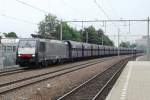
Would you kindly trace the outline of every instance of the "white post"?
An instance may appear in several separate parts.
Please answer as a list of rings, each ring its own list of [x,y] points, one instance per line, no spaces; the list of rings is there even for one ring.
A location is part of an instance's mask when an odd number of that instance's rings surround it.
[[[62,20],[61,18],[60,27],[60,40],[62,40]]]
[[[103,46],[104,42],[103,35],[102,36],[102,42],[101,40]]]
[[[148,16],[147,25],[147,60],[150,60],[150,53],[149,55],[150,51],[150,44],[149,41],[150,43],[149,36],[149,21],[150,21]]]
[[[105,32],[104,32],[106,36],[106,27],[107,29],[106,21],[104,21]],[[104,45],[104,35],[102,35],[102,45]]]
[[[86,32],[86,43],[88,43],[88,32]]]
[[[84,32],[83,21],[82,22],[82,28],[81,35],[83,38],[82,42],[86,42],[84,40]]]
[[[129,22],[129,34],[131,32],[131,28],[130,21]]]
[[[120,29],[118,27],[118,58],[120,55],[119,43],[120,39],[119,41],[120,37]]]

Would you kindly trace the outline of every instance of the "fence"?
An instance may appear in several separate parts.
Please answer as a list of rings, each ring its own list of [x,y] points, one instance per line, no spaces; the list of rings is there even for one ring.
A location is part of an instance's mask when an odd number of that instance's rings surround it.
[[[17,42],[13,40],[9,39],[5,39],[1,41],[3,42],[0,44],[0,69],[7,68],[11,66],[15,65],[16,57],[16,50]]]

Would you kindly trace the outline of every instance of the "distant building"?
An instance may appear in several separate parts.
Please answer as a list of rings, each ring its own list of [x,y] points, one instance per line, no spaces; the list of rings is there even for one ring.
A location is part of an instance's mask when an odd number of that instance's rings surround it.
[[[16,55],[16,48],[18,43],[18,39],[14,39],[6,38],[5,39],[1,39],[0,48],[0,70],[2,68],[6,68],[10,66],[15,65]]]

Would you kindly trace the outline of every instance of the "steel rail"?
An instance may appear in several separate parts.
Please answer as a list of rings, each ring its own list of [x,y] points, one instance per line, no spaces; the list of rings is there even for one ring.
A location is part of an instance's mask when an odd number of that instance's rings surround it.
[[[22,67],[18,67],[16,68],[12,68],[4,69],[0,70],[0,76],[4,76],[14,74],[28,71],[32,71],[33,70],[27,67],[24,67],[20,68]],[[82,61],[78,62],[73,62],[72,64],[79,63],[81,62],[82,63],[86,64],[87,61]],[[70,61],[69,63],[59,64],[60,65],[64,66],[68,64],[71,64]],[[57,67],[57,64],[53,65],[51,66],[53,67]],[[43,68],[43,69],[47,69],[50,67],[45,67],[47,68]],[[41,70],[41,67],[40,69],[36,69],[36,70]],[[93,59],[96,60],[98,59]],[[89,62],[91,62],[90,60]],[[79,65],[81,64],[77,64]],[[93,60],[92,59],[92,61],[93,61]],[[38,68],[39,68],[39,67],[38,66]],[[35,69],[34,69],[34,70],[35,70]]]
[[[72,94],[73,94],[81,88],[85,86],[87,85],[85,84],[87,84],[91,81],[98,77],[99,76],[101,76],[108,70],[112,67],[118,64],[119,63],[121,62],[119,60],[118,62],[112,65],[111,65],[106,69],[102,72],[97,74],[88,80],[78,86],[69,92],[65,94],[56,100],[65,100],[65,98],[71,95]]]
[[[25,69],[27,68],[21,68],[17,67],[19,68],[11,68],[5,69],[0,71],[0,76],[3,76],[16,73],[27,71]]]
[[[10,83],[0,84],[0,94],[5,93],[12,90],[22,87],[32,84],[43,81],[47,79],[53,78],[59,76],[75,71],[77,71],[77,70],[85,68],[105,61],[109,58],[106,59],[106,58],[103,59],[98,60],[100,61],[94,61],[92,64],[92,62],[85,64],[81,64],[80,66],[78,65],[73,66],[69,68],[65,68],[60,70],[55,70],[57,71],[42,74],[27,78],[15,81],[9,82]],[[52,75],[53,74],[55,75]]]
[[[122,65],[113,75],[102,88],[95,96],[92,100],[98,100],[99,97],[102,93],[107,87],[110,83],[111,85],[111,82],[114,80],[112,79],[116,79],[115,78],[123,69],[126,64],[126,61],[124,61]]]

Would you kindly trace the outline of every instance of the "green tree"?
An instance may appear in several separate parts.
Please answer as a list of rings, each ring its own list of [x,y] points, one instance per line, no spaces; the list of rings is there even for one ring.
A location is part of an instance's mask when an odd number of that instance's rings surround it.
[[[133,43],[134,44],[130,44],[130,48],[136,48],[137,46],[137,44]]]
[[[47,36],[51,38],[55,38],[56,36],[55,37],[56,33],[55,35],[56,29],[57,25],[58,27],[59,21],[58,22],[57,17],[53,15],[49,14],[47,15],[45,15],[45,19],[40,22],[38,28],[38,35],[45,36]]]
[[[10,38],[18,38],[17,34],[14,32],[10,32],[8,33],[3,33],[4,36]]]
[[[123,47],[127,48],[130,47],[130,42],[121,42],[119,46],[119,47]]]
[[[63,22],[62,25],[62,31],[63,35],[62,36],[63,40],[68,40],[79,41],[80,42],[81,41],[81,37],[80,32],[75,29],[71,27],[65,22]],[[56,38],[59,39],[60,37],[60,23],[56,28],[56,32],[55,35],[56,33]]]
[[[125,42],[121,42],[119,46],[121,47],[130,48],[136,48],[137,46],[137,45],[133,43],[132,45],[129,41]]]
[[[102,29],[98,29],[97,32],[99,37],[103,35],[104,35],[104,31]]]
[[[86,39],[86,34],[88,34],[88,42],[91,43],[98,44],[102,44],[102,37],[103,39],[103,43],[104,45],[108,45],[113,46],[113,42],[107,37],[109,36],[104,35],[104,33],[102,29],[100,29],[96,30],[93,26],[90,26],[86,28],[85,27],[83,33],[82,38],[85,43]]]
[[[114,44],[112,40],[110,40],[108,36],[104,35],[103,34],[103,39],[104,43],[103,44],[105,45],[114,46]]]
[[[63,22],[62,23],[62,34],[63,32],[62,36],[63,40],[70,40],[77,41],[81,41],[85,42],[86,40],[86,34],[88,34],[88,42],[91,43],[98,44],[102,44],[102,38],[103,36],[104,44],[107,45],[113,45],[113,42],[106,36],[104,34],[103,30],[101,29],[96,30],[93,26],[90,26],[86,28],[84,28],[83,35],[80,29],[80,31],[79,31],[72,27],[67,24],[69,23]],[[46,15],[44,20],[39,23],[38,32],[38,34],[37,35],[33,34],[30,36],[34,37],[43,38],[47,38],[60,39],[60,25],[59,21],[56,16],[54,16],[50,14]]]
[[[97,43],[98,41],[98,37],[96,36],[98,36],[96,31],[94,27],[92,26],[88,26],[90,27],[84,28],[83,34],[83,38],[82,38],[84,42],[86,42],[86,38],[87,36],[85,35],[88,35],[88,42],[91,43]]]
[[[60,25],[59,21],[56,16],[54,16],[50,14],[49,14],[47,15],[46,15],[44,20],[39,23],[38,32],[38,34],[37,35],[33,34],[31,34],[32,37],[47,38],[58,39],[59,41],[60,37]],[[62,36],[63,40],[68,40],[81,41],[80,33],[75,29],[71,27],[65,22],[63,22],[62,25],[62,31],[63,35]]]

